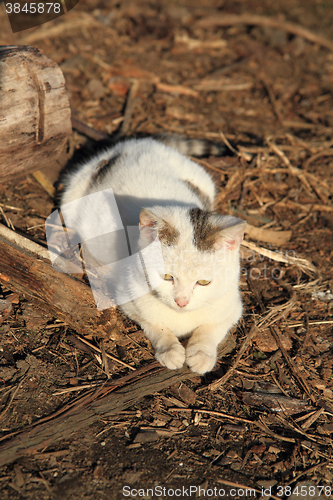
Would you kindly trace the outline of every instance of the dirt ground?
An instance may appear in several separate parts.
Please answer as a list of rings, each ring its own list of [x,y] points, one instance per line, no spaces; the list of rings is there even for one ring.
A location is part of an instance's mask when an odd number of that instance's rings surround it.
[[[333,193],[333,3],[329,0],[211,0],[178,2],[165,0],[110,1],[82,0],[69,14],[37,28],[13,35],[2,4],[0,8],[0,45],[30,44],[37,47],[63,69],[73,117],[106,134],[117,133],[122,122],[131,85],[139,83],[127,135],[171,132],[230,144],[230,156],[202,160],[219,185],[217,210],[247,219],[249,229],[243,249],[241,288],[244,300],[244,317],[232,334],[236,344],[211,373],[152,393],[114,416],[99,419],[94,425],[79,428],[72,436],[36,450],[0,468],[0,499],[79,499],[164,498],[244,498],[251,487],[256,498],[333,498],[333,396],[332,337],[333,273],[332,269]],[[152,348],[137,326],[124,318],[122,334],[115,340],[84,339],[53,315],[39,309],[29,296],[19,295],[9,282],[0,286],[0,299],[7,301],[0,312],[0,411],[3,446],[17,431],[24,432],[94,388],[127,374],[153,361]],[[40,241],[45,241],[44,222],[55,203],[31,175],[0,185],[0,223],[19,229]],[[67,155],[72,155],[85,138],[75,130],[69,141]],[[101,348],[114,357],[106,370],[100,358]],[[226,13],[240,16],[223,23]],[[272,28],[265,20],[269,17],[279,23]]]

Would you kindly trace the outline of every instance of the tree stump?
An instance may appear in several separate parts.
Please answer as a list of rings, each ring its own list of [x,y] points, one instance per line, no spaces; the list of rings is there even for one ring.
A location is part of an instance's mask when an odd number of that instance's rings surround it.
[[[65,80],[60,68],[37,49],[29,46],[6,46],[0,48],[0,99],[1,103],[0,112],[0,182],[7,181],[40,169],[47,165],[63,151],[66,141],[72,130],[71,123],[71,112],[65,89]]]

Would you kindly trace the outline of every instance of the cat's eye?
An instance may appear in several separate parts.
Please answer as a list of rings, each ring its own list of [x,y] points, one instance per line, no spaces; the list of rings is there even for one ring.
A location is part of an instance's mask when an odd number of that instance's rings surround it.
[[[202,286],[205,286],[210,284],[212,282],[208,280],[198,280],[196,283]]]
[[[163,279],[167,281],[173,281],[173,276],[169,274],[164,274]]]

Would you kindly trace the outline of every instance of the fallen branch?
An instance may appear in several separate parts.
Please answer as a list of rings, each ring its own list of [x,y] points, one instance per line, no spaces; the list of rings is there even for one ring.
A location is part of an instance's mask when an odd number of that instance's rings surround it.
[[[241,245],[260,254],[274,261],[284,263],[290,265],[295,265],[299,267],[303,271],[307,273],[316,273],[317,271],[315,267],[311,262],[306,259],[295,257],[289,255],[285,255],[281,252],[277,252],[258,246],[252,242],[243,240]]]
[[[290,239],[292,235],[292,230],[280,231],[272,230],[254,226],[248,223],[246,227],[245,234],[247,234],[250,239],[255,240],[259,240],[263,242],[268,243],[279,246],[280,245],[285,245]]]
[[[109,136],[103,132],[97,130],[89,126],[77,119],[73,117],[71,119],[73,129],[77,130],[80,133],[91,139],[98,141],[100,140],[104,140],[109,138]]]
[[[269,435],[283,441],[294,443],[297,441],[293,438],[289,438],[281,435],[279,435],[274,432],[266,425],[262,422],[254,421],[247,419],[226,414],[226,413],[211,410],[207,409],[181,408],[169,408],[169,411],[171,411],[207,414],[218,420],[223,419],[227,419],[244,422],[245,423],[251,424],[256,427],[263,431]]]
[[[93,15],[75,10],[74,12],[68,13],[62,22],[52,26],[48,25],[43,25],[39,27],[33,32],[29,32],[18,39],[20,44],[34,44],[38,41],[48,39],[50,40],[69,35],[73,36],[75,32],[84,29],[101,30],[102,28],[104,34],[108,33],[109,36],[113,36],[114,32],[104,24],[97,20]]]
[[[198,376],[187,369],[174,371],[163,368],[158,362],[154,361],[148,365],[118,380],[110,382],[96,389],[92,390],[75,402],[62,408],[57,412],[43,419],[21,432],[11,434],[12,439],[5,441],[10,436],[6,436],[0,440],[5,442],[1,445],[0,458],[0,466],[11,463],[23,456],[30,455],[43,448],[53,445],[59,441],[73,436],[76,431],[80,431],[104,418],[108,418],[118,414],[125,409],[133,406],[149,394],[165,389],[178,382]]]
[[[88,346],[88,352],[94,354],[96,358],[101,358],[102,354],[101,350],[85,339],[76,337],[74,335],[70,335],[68,338],[74,342],[78,348],[82,349],[82,344]],[[110,353],[105,353],[105,356],[113,361],[126,367],[135,372],[135,368],[128,364],[120,360],[114,356],[109,354]]]
[[[333,52],[333,42],[322,36],[315,34],[303,27],[293,23],[282,21],[268,17],[258,15],[246,14],[239,15],[229,14],[219,14],[221,15],[208,16],[201,19],[196,22],[196,26],[203,28],[209,28],[213,26],[218,26],[223,27],[237,24],[256,25],[280,29],[301,37],[311,42],[316,43],[327,48]]]
[[[310,204],[306,204],[298,203],[288,199],[283,199],[283,200],[276,202],[274,206],[285,206],[290,208],[294,208],[301,211],[309,213],[310,212],[315,212],[317,211],[331,213],[329,212],[333,212],[333,206],[331,205]]]
[[[138,79],[133,79],[133,81],[130,89],[128,95],[124,114],[124,118],[121,124],[120,129],[118,135],[120,137],[126,136],[129,131],[135,104],[136,97],[138,92],[140,83]]]
[[[273,336],[275,341],[277,345],[281,351],[286,361],[295,377],[301,386],[313,403],[315,403],[315,399],[305,379],[300,372],[297,366],[293,360],[289,355],[286,350],[281,340],[278,331],[273,327],[275,326],[270,326],[270,331]]]
[[[48,250],[0,224],[0,244],[1,250],[0,273],[0,283],[21,294],[28,295],[38,303],[39,307],[51,311],[60,319],[64,321],[75,330],[85,335],[89,335],[112,338],[117,334],[119,318],[115,307],[102,311],[97,310],[93,295],[89,286],[75,278],[54,269],[49,262],[49,254]]]
[[[214,391],[218,389],[226,383],[228,379],[232,376],[240,361],[243,355],[247,349],[251,344],[252,339],[257,332],[257,326],[254,324],[250,331],[246,337],[238,353],[235,361],[225,374],[219,379],[209,384],[208,388],[212,391]]]
[[[319,181],[313,174],[309,173],[304,169],[305,171],[293,166],[285,154],[271,139],[267,136],[266,141],[268,145],[282,160],[289,170],[291,175],[296,176],[305,186],[310,192],[314,189],[321,199],[321,193],[317,186],[319,183]]]

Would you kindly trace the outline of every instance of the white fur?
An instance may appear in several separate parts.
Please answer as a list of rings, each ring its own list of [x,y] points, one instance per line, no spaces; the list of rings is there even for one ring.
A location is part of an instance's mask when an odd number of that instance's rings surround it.
[[[138,140],[134,139],[119,143],[112,148],[95,156],[74,173],[65,178],[66,189],[62,196],[61,203],[66,204],[73,200],[80,198],[92,192],[96,192],[109,187],[113,189],[122,218],[125,226],[138,224],[140,211],[142,207],[179,205],[203,208],[203,204],[195,194],[183,183],[188,180],[200,188],[213,203],[215,195],[215,187],[208,173],[197,164],[169,147],[150,138]],[[103,160],[117,156],[118,154],[122,155],[118,164],[110,169],[109,173],[102,183],[92,189],[91,180],[95,167]],[[73,214],[76,219],[77,214]]]
[[[237,240],[235,245],[227,245],[223,239],[214,251],[198,251],[193,240],[193,228],[189,215],[189,208],[204,208],[200,198],[184,181],[198,187],[213,204],[215,193],[215,186],[207,172],[198,165],[176,151],[152,139],[133,139],[121,143],[88,161],[64,180],[65,186],[61,201],[62,206],[92,193],[112,188],[124,226],[135,226],[139,224],[141,210],[145,207],[180,233],[176,245],[162,244],[164,273],[173,276],[173,281],[161,280],[156,289],[122,305],[122,310],[131,318],[139,323],[155,349],[155,354],[160,363],[171,369],[181,368],[185,361],[193,371],[202,374],[213,369],[216,362],[217,346],[241,316],[242,308],[238,287],[239,273],[239,245],[244,227],[230,232]],[[96,214],[84,202],[79,211],[66,208],[66,224],[75,228],[82,238],[89,239],[96,229]],[[91,180],[99,162],[120,155],[116,163],[98,184],[93,184]],[[120,288],[133,290],[142,283],[135,283],[138,275],[134,272],[122,276]],[[103,261],[108,244],[99,251],[91,247],[93,255]],[[108,207],[106,203],[104,208],[97,211],[100,223],[107,215]],[[185,350],[178,340],[190,335],[190,339]],[[207,280],[211,282],[207,287],[198,285],[197,280]],[[147,235],[142,231],[139,246]],[[188,304],[181,308],[175,301]]]

